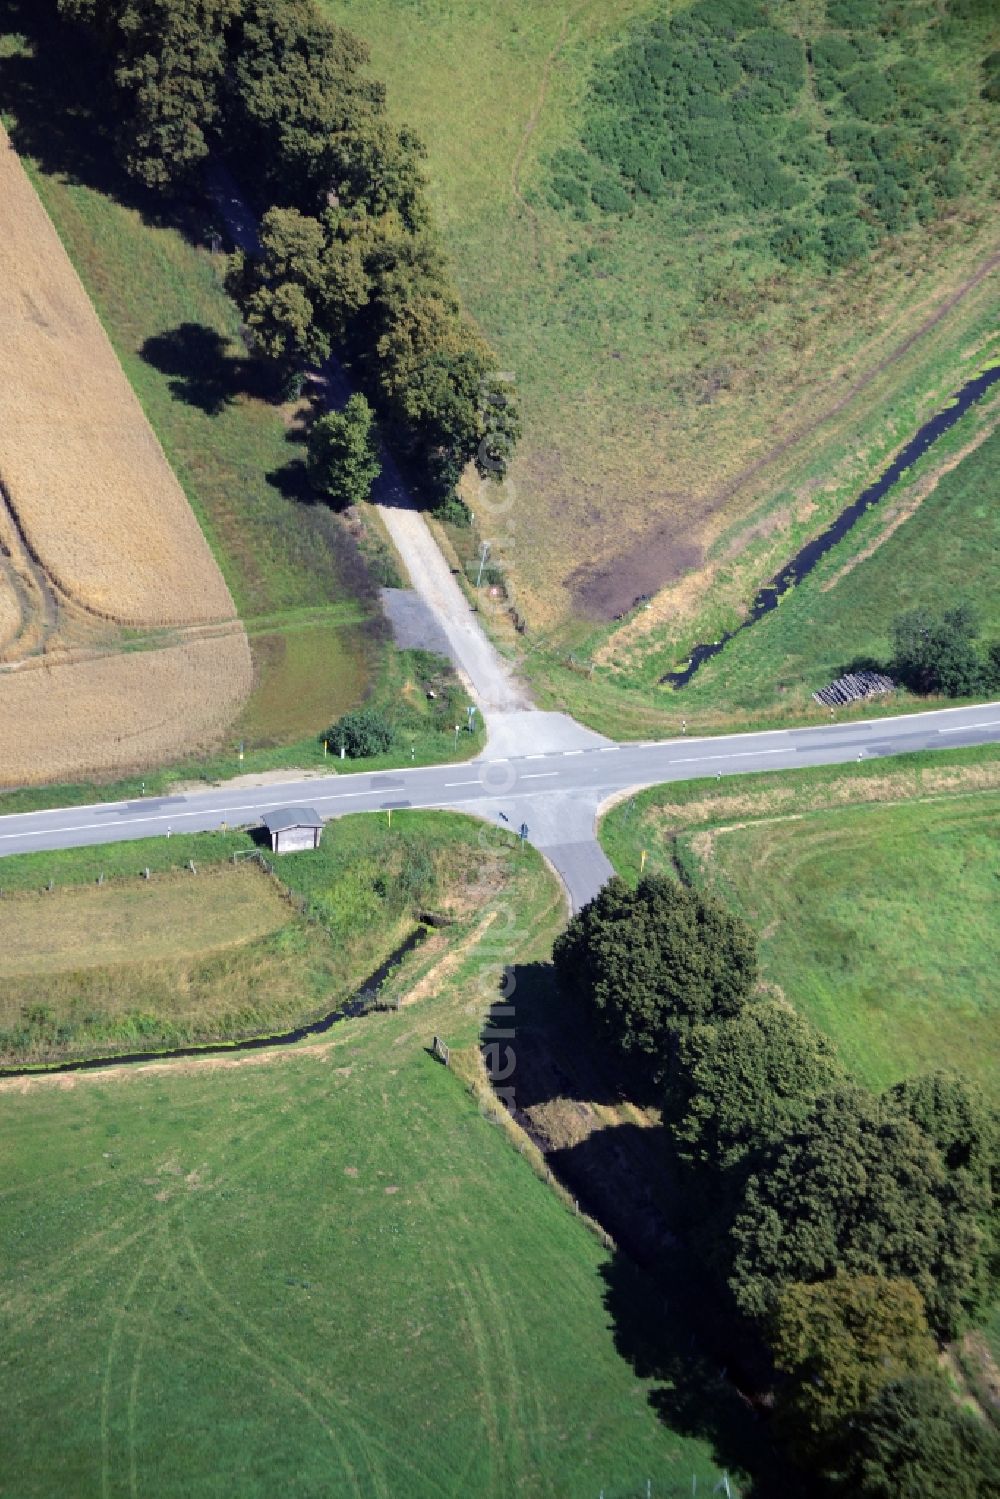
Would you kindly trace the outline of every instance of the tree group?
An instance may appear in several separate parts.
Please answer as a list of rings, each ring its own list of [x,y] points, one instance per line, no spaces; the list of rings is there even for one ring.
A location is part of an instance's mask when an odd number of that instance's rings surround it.
[[[383,87],[368,75],[366,46],[321,15],[310,0],[63,0],[57,0],[61,14],[94,30],[107,60],[120,158],[130,175],[152,190],[169,191],[188,181],[212,152],[231,164],[262,212],[260,254],[236,253],[227,282],[256,346],[283,380],[306,366],[320,364],[335,348],[347,357],[394,441],[433,500],[446,496],[470,460],[484,476],[503,477],[519,433],[517,405],[490,347],[462,307],[430,220],[421,169],[422,147],[410,131],[393,127],[386,116]]]
[[[952,1338],[986,1297],[994,1231],[998,1120],[958,1076],[942,1073],[905,1081],[876,1097],[847,1077],[830,1042],[785,1002],[763,997],[756,988],[755,938],[748,927],[713,899],[665,877],[652,875],[633,890],[616,877],[570,923],[553,952],[559,981],[614,1062],[625,1089],[656,1082],[671,1150],[691,1203],[689,1237],[747,1335],[769,1344],[775,1367],[777,1424],[794,1455],[838,1494],[900,1499],[907,1491],[887,1464],[893,1440],[900,1473],[933,1472],[934,1482],[912,1488],[926,1499],[949,1495],[935,1450],[970,1453],[975,1484],[1000,1460],[998,1442],[963,1415],[939,1382],[936,1341]],[[934,1412],[933,1451],[912,1422],[907,1436],[886,1430],[892,1413],[914,1405]]]

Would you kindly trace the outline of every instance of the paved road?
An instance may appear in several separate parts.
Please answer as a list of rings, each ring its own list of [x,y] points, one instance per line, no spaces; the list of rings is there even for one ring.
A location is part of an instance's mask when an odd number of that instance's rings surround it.
[[[519,828],[522,824],[562,877],[574,910],[593,896],[612,871],[594,835],[600,804],[628,789],[678,779],[844,762],[920,749],[1000,741],[1000,704],[817,728],[650,744],[615,745],[563,715],[538,711],[482,629],[409,494],[390,453],[382,453],[383,470],[374,499],[413,584],[441,627],[456,665],[486,717],[489,736],[486,757],[464,765],[284,782],[253,793],[242,786],[136,803],[108,805],[0,819],[0,854],[147,836],[172,829],[193,831],[256,821],[265,810],[298,803],[314,806],[324,817],[401,807],[459,808]],[[225,170],[213,167],[207,184],[233,239],[251,254],[261,254],[255,221]],[[328,401],[341,406],[352,392],[342,369],[332,359],[323,371]]]
[[[518,830],[525,822],[530,841],[542,850],[563,878],[574,910],[591,898],[612,871],[594,836],[597,809],[610,798],[625,791],[673,780],[868,760],[915,750],[1000,742],[1000,701],[989,704],[869,721],[711,738],[617,745],[587,735],[579,747],[488,756],[462,764],[386,772],[326,776],[250,789],[238,784],[160,798],[43,811],[0,818],[0,855],[110,842],[256,823],[265,811],[288,805],[312,805],[325,819],[354,812],[409,808],[447,808],[465,811]]]

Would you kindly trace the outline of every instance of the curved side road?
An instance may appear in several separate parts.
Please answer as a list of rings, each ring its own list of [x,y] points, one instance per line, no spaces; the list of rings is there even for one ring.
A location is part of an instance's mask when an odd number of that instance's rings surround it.
[[[591,743],[584,746],[482,758],[457,765],[320,777],[253,788],[240,784],[158,798],[39,811],[0,818],[0,855],[97,844],[256,823],[265,812],[289,805],[311,805],[326,819],[345,814],[412,808],[441,808],[468,812],[521,831],[546,855],[564,882],[574,911],[593,896],[613,871],[595,837],[599,807],[617,794],[669,781],[877,759],[906,752],[1000,743],[1000,702],[874,720],[708,738],[632,744]]]

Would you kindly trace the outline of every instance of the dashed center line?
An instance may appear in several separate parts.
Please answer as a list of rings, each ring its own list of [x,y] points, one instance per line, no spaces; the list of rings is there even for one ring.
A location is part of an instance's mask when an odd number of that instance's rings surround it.
[[[739,752],[726,755],[705,756],[705,755],[672,759],[666,763],[671,765],[704,763],[711,761],[730,760],[736,758],[755,757],[769,755],[790,753],[787,747],[768,749]]]
[[[540,772],[528,773],[523,776],[522,779],[527,779],[544,778],[558,775],[559,771],[551,771],[549,772]]]

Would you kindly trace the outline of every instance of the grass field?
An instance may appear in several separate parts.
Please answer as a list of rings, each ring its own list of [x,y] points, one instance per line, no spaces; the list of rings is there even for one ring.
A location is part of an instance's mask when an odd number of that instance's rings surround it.
[[[936,1066],[955,1067],[997,1097],[998,1056],[995,972],[1000,959],[995,893],[1000,872],[1000,755],[989,750],[899,758],[874,770],[865,766],[656,788],[613,810],[603,824],[602,839],[618,869],[634,879],[644,846],[649,869],[680,866],[746,917],[760,936],[762,977],[834,1039],[848,1068],[874,1089]]]
[[[948,39],[947,71],[967,113],[961,154],[968,185],[936,224],[899,231],[862,264],[831,273],[783,266],[759,246],[770,225],[766,214],[715,216],[676,190],[625,215],[565,211],[550,201],[553,157],[575,147],[587,119],[589,81],[635,21],[683,8],[632,2],[565,7],[508,0],[487,10],[474,1],[324,0],[329,13],[368,39],[394,114],[415,126],[428,142],[431,193],[466,299],[518,377],[528,427],[513,477],[517,495],[508,553],[517,606],[526,617],[539,681],[563,683],[567,653],[587,658],[609,634],[600,624],[644,593],[660,595],[648,621],[663,655],[682,648],[744,602],[804,536],[834,515],[841,486],[867,477],[975,367],[995,320],[996,276],[974,280],[996,250],[997,222],[990,201],[990,110],[977,96],[979,55],[997,44],[979,22]],[[795,105],[804,130],[820,131],[825,109],[809,81]],[[907,11],[916,48],[946,67],[924,24],[931,12],[915,5]],[[824,29],[824,6],[812,0],[788,24],[808,37]],[[756,240],[757,249],[739,249],[743,233]]]
[[[256,870],[224,865],[196,878],[177,875],[155,883],[144,879],[116,886],[61,887],[46,899],[31,894],[6,899],[0,910],[0,980],[130,963],[155,963],[239,944],[267,934],[286,923],[290,911],[276,889]]]
[[[609,1309],[609,1253],[483,1113],[457,1077],[424,1050],[435,1032],[474,1059],[482,1012],[490,997],[483,973],[545,957],[563,914],[562,897],[532,850],[511,859],[468,936],[433,965],[402,1010],[347,1023],[322,1040],[286,1050],[0,1083],[0,1236],[4,1245],[0,1395],[8,1415],[3,1485],[25,1499],[64,1495],[254,1496],[373,1495],[638,1495],[681,1495],[716,1483],[723,1461],[735,1477],[749,1449],[739,1426],[709,1402],[672,1428],[659,1413],[661,1390],[624,1357],[622,1291]],[[423,832],[461,819],[403,818],[399,823]],[[650,1290],[632,1278],[635,1314]],[[478,922],[493,909],[501,920],[487,932]],[[80,851],[80,877],[99,855]]]
[[[614,737],[653,737],[677,732],[682,716],[692,731],[717,732],[727,728],[818,722],[829,712],[811,701],[811,694],[860,658],[889,659],[891,619],[902,609],[919,606],[942,610],[963,599],[976,606],[987,641],[999,632],[996,516],[1000,513],[997,419],[1000,412],[995,395],[972,409],[920,459],[880,505],[862,517],[804,581],[784,595],[780,607],[737,636],[680,691],[656,686],[662,671],[684,664],[684,653],[665,657],[642,623],[642,611],[622,628],[618,646],[604,657],[604,666],[591,673],[584,657],[536,658],[535,684],[544,705],[559,706]],[[865,715],[910,711],[927,704],[902,690],[889,700],[845,711]],[[740,611],[721,611],[701,639],[711,640],[740,623]],[[843,492],[845,505],[861,491],[861,477]],[[788,548],[789,557],[806,537],[802,532]]]
[[[9,1066],[273,1034],[322,1016],[350,997],[416,928],[427,911],[448,918],[447,941],[460,939],[479,899],[486,902],[497,893],[496,850],[509,842],[500,832],[482,841],[477,823],[446,815],[399,814],[392,829],[380,818],[354,818],[328,823],[318,852],[284,857],[275,864],[276,877],[226,861],[256,846],[246,833],[200,834],[5,859],[0,924],[0,1061]],[[447,940],[432,938],[431,953]]]

